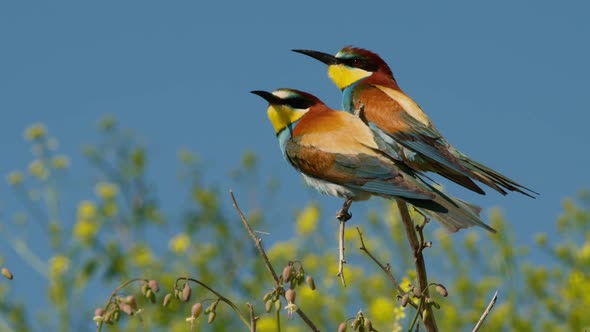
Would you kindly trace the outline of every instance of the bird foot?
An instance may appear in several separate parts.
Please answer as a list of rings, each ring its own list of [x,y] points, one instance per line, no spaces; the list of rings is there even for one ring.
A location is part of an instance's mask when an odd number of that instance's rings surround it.
[[[344,210],[340,210],[336,215],[336,217],[339,221],[344,222],[345,222],[351,219],[352,217],[352,216],[349,212]]]
[[[345,222],[351,219],[353,217],[352,216],[348,211],[352,203],[352,199],[348,198],[347,198],[344,203],[342,209],[337,212],[336,217],[340,222]]]

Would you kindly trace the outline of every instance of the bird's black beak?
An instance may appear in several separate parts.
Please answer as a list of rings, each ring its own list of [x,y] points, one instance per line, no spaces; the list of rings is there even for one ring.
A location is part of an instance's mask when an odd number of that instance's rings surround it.
[[[280,98],[269,92],[265,91],[257,90],[253,90],[255,91],[251,91],[251,93],[259,96],[266,100],[269,104],[279,105],[284,103],[284,101]]]
[[[291,50],[294,52],[301,53],[316,59],[328,65],[336,65],[340,63],[339,59],[332,55],[326,53],[310,50]]]

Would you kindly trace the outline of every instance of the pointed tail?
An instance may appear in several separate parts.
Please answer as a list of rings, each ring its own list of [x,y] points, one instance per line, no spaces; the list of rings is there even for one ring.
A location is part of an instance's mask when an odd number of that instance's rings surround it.
[[[434,202],[448,210],[445,212],[434,211],[424,207],[416,207],[420,212],[442,224],[449,232],[453,233],[459,231],[460,229],[467,228],[474,226],[478,226],[496,234],[496,230],[492,228],[482,221],[480,217],[481,207],[466,202],[460,199],[443,193],[435,189],[437,193]]]
[[[538,195],[540,194],[524,186],[519,184],[513,180],[488,167],[469,158],[455,149],[453,153],[462,164],[466,168],[472,173],[473,178],[481,182],[494,189],[503,195],[507,194],[506,190],[518,192],[532,198],[536,197],[532,195]]]

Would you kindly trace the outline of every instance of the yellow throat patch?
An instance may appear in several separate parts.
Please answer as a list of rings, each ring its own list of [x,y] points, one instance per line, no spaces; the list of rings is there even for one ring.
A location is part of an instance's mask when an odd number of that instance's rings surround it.
[[[328,75],[338,88],[342,90],[354,83],[358,81],[371,75],[372,73],[359,68],[354,68],[346,66],[342,64],[336,65],[328,65]]]
[[[267,110],[267,115],[275,131],[275,134],[277,134],[285,128],[293,123],[297,121],[307,113],[308,109],[302,110],[298,109],[294,109],[284,105],[271,105]]]

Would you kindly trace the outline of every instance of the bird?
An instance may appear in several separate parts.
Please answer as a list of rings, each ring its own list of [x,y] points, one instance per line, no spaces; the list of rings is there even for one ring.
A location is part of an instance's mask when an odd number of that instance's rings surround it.
[[[495,230],[483,222],[479,216],[480,208],[444,193],[429,183],[397,157],[396,153],[361,120],[352,114],[330,108],[315,96],[299,90],[282,88],[271,92],[256,90],[250,92],[261,97],[269,103],[267,115],[277,137],[282,155],[303,177],[306,184],[324,194],[344,198],[349,207],[352,201],[364,201],[375,195],[389,199],[399,199],[413,205],[421,213],[438,221],[450,232],[476,225],[495,233]]]
[[[365,49],[347,46],[334,55],[317,51],[297,49],[292,51],[309,56],[328,65],[328,75],[333,82],[342,92],[342,106],[344,110],[355,115],[363,121],[403,159],[409,166],[418,171],[436,173],[472,191],[485,195],[485,191],[472,180],[477,180],[505,196],[509,190],[534,198],[538,193],[518,183],[504,175],[470,158],[458,150],[445,139],[419,105],[401,90],[389,66],[380,56],[373,52]]]

